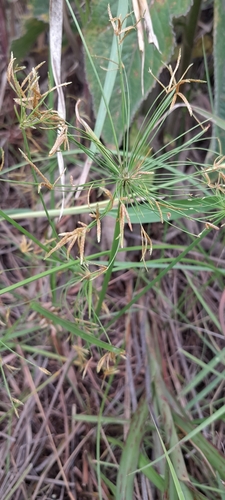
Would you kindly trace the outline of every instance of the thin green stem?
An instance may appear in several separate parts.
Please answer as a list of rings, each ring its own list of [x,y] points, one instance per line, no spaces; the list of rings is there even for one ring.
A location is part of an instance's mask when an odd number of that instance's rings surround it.
[[[146,293],[161,279],[179,262],[183,259],[183,257],[197,245],[198,245],[201,240],[205,237],[208,232],[207,230],[206,230],[202,232],[201,236],[195,239],[179,256],[172,260],[172,262],[164,269],[160,272],[158,276],[149,282],[140,292],[136,294],[132,300],[118,312],[106,326],[106,330],[108,328],[118,319],[125,313],[129,310],[130,310],[132,305],[138,302],[139,299]]]
[[[96,210],[97,207],[102,210],[106,208],[109,203],[108,198],[107,200],[101,201],[97,203],[96,202],[80,206],[74,206],[67,208],[65,208],[63,214],[66,215],[72,215],[97,211]],[[14,213],[13,210],[7,210],[3,212],[13,220],[21,219],[36,218],[41,218],[46,217],[46,210],[35,210],[37,211],[31,210],[21,209],[17,209]],[[52,218],[60,216],[60,209],[54,208],[56,209],[49,209],[47,213],[49,218],[50,217]],[[118,198],[114,198],[113,209],[118,203]],[[0,223],[1,221],[3,219],[0,219]]]
[[[54,222],[50,219],[48,215],[48,211],[42,194],[40,190],[39,194],[41,201],[42,204],[48,220],[49,224],[50,225],[52,229],[52,233],[53,237],[57,237],[58,236],[55,228]],[[26,153],[28,157],[30,160],[31,162],[31,158],[30,151],[27,139],[27,137],[26,133],[24,129],[21,129],[22,131]],[[35,172],[33,168],[32,169],[32,173],[35,181],[37,184],[37,177]]]
[[[118,251],[119,246],[120,226],[119,218],[120,212],[120,204],[119,202],[116,221],[115,225],[113,241],[111,249],[109,261],[109,265],[105,274],[101,292],[100,293],[98,302],[96,310],[96,315],[99,316],[101,309],[107,290],[109,281],[110,281],[115,259]]]
[[[42,249],[46,252],[48,251],[48,247],[44,245],[28,231],[19,224],[12,218],[10,217],[4,212],[0,209],[0,221],[5,220],[18,230],[19,232],[23,234],[29,239],[30,239]],[[25,217],[24,217],[25,219],[27,218]]]

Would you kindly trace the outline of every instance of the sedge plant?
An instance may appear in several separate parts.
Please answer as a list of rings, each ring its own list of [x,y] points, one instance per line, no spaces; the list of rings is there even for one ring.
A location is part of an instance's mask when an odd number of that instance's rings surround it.
[[[49,157],[54,156],[60,148],[67,150],[75,143],[76,154],[86,153],[98,175],[93,178],[90,169],[90,177],[84,184],[77,186],[86,201],[79,208],[79,214],[88,213],[89,221],[80,220],[72,230],[57,234],[54,226],[53,239],[40,243],[37,258],[46,264],[46,269],[35,276],[31,276],[23,281],[24,286],[39,278],[45,278],[57,273],[72,272],[63,289],[72,284],[78,286],[77,310],[81,304],[83,308],[75,316],[75,322],[66,320],[57,312],[48,310],[36,300],[31,303],[31,310],[51,324],[77,337],[84,347],[75,347],[77,362],[85,377],[89,366],[88,350],[94,345],[100,355],[96,370],[103,371],[103,383],[109,376],[110,382],[105,391],[98,420],[97,457],[97,473],[100,499],[102,498],[101,481],[103,477],[100,465],[100,422],[103,415],[105,401],[113,378],[117,371],[118,359],[127,355],[123,345],[118,347],[111,344],[110,331],[117,320],[151,289],[176,265],[195,265],[185,261],[187,253],[197,245],[208,231],[217,229],[224,212],[224,157],[219,158],[213,165],[193,164],[190,158],[183,163],[180,158],[185,152],[188,159],[193,149],[203,149],[202,141],[207,130],[207,123],[202,124],[196,119],[191,131],[191,138],[184,132],[177,138],[158,150],[154,150],[154,140],[170,113],[176,113],[178,97],[182,100],[182,104],[195,119],[191,105],[181,90],[183,83],[191,83],[200,80],[186,79],[186,71],[178,82],[176,77],[180,61],[180,53],[174,70],[168,65],[169,80],[149,110],[139,130],[134,144],[130,147],[129,129],[131,125],[129,79],[123,63],[122,41],[135,26],[125,26],[121,17],[113,17],[109,8],[109,21],[113,29],[117,48],[116,70],[120,76],[121,93],[117,101],[122,110],[122,119],[123,140],[121,145],[117,139],[110,110],[110,105],[105,98],[105,104],[112,128],[113,147],[107,147],[93,131],[82,109],[82,101],[77,102],[75,110],[78,127],[73,127],[61,119],[56,111],[48,108],[46,99],[51,91],[41,94],[38,82],[38,66],[20,83],[18,75],[23,69],[16,66],[12,55],[8,70],[8,80],[16,94],[15,102],[17,118],[24,133],[25,151],[21,150],[22,157],[32,170],[38,193],[41,197],[45,213],[51,222],[51,213],[44,201],[43,189],[54,191],[57,187],[58,177],[54,183],[41,171],[31,153],[29,143],[36,144],[31,131],[35,128],[61,130],[49,152]],[[140,401],[141,415],[135,412],[133,426],[137,436],[135,454],[129,458],[133,470],[128,470],[127,458],[130,452],[125,446],[118,477],[117,490],[108,481],[109,487],[119,500],[121,483],[126,498],[131,498],[134,480],[127,476],[134,474],[138,466],[149,474],[153,482],[164,494],[170,471],[172,477],[174,498],[183,499],[185,494],[194,499],[187,486],[183,487],[182,478],[176,479],[175,464],[181,453],[173,450],[178,446],[178,431],[173,427],[173,435],[166,448],[160,435],[161,446],[168,463],[164,478],[159,474],[149,472],[149,462],[144,453],[139,459],[138,452],[143,435],[143,427],[148,411],[145,402]],[[126,226],[132,233],[134,223],[140,226],[140,266],[147,282],[146,286],[131,299],[128,304],[111,317],[107,302],[108,287],[114,270],[128,267],[127,261],[118,268],[117,255],[120,250],[127,250],[124,235]],[[202,233],[194,236],[190,246],[182,249],[181,254],[171,261],[164,263],[165,267],[149,282],[147,271],[150,263],[154,264],[154,245],[145,223],[156,219],[162,224],[173,224],[177,218],[187,218],[197,220],[202,224]],[[101,252],[101,240],[104,229],[104,216],[112,215],[114,223],[114,231],[111,248]],[[29,243],[29,238],[37,245],[37,240],[13,220],[13,226],[24,234],[23,247],[28,255],[32,247]],[[159,368],[153,366],[157,375],[154,382],[159,396],[159,408],[167,394],[158,372]],[[95,228],[97,253],[87,254],[87,242]],[[90,203],[92,193],[96,193],[96,200],[99,191],[105,196],[104,202]],[[22,282],[4,287],[1,293],[12,293]],[[171,425],[172,415],[170,409],[166,405],[166,426]],[[95,280],[102,280],[100,293],[95,286]],[[10,215],[1,211],[1,217],[10,222]],[[73,213],[77,213],[78,207],[65,207]],[[73,258],[73,247],[77,248],[78,258]],[[192,167],[192,173],[186,173],[185,166]],[[133,441],[133,436],[128,435],[128,443]],[[158,424],[153,420],[158,435]],[[0,166],[4,169],[4,156]],[[47,262],[54,266],[47,269]],[[16,349],[11,340],[10,347]],[[184,462],[181,469],[186,471]],[[69,184],[63,188],[70,189]],[[191,432],[187,424],[187,432]]]
[[[207,125],[200,123],[193,113],[192,107],[180,89],[184,83],[203,82],[199,80],[185,78],[187,70],[177,82],[176,78],[181,58],[180,51],[174,71],[171,66],[167,66],[170,80],[167,86],[163,85],[157,77],[154,78],[163,88],[144,119],[131,150],[130,151],[129,130],[131,122],[129,84],[122,58],[121,46],[124,39],[135,26],[123,27],[123,20],[119,17],[113,18],[109,7],[109,18],[117,44],[117,70],[120,76],[121,93],[119,105],[122,109],[123,144],[121,149],[115,133],[109,105],[105,99],[105,104],[110,120],[115,146],[113,150],[102,143],[88,124],[82,112],[82,103],[79,99],[75,107],[76,119],[80,126],[71,128],[55,111],[47,107],[46,98],[54,88],[40,94],[38,70],[41,65],[34,68],[20,84],[16,75],[24,69],[15,65],[15,60],[12,54],[8,69],[8,80],[17,97],[15,110],[24,136],[26,152],[20,150],[22,157],[30,166],[37,182],[36,175],[42,179],[38,184],[38,192],[44,201],[41,193],[43,188],[54,190],[60,177],[52,183],[31,158],[28,141],[35,143],[32,134],[32,129],[37,128],[52,130],[59,128],[60,132],[49,152],[51,158],[60,148],[69,149],[69,141],[74,143],[79,151],[84,152],[97,167],[101,180],[90,181],[77,189],[86,192],[85,212],[90,206],[90,223],[78,221],[78,225],[72,231],[59,233],[60,240],[56,243],[52,240],[51,247],[44,257],[48,259],[67,245],[66,257],[71,260],[71,251],[75,244],[78,248],[81,267],[91,256],[85,257],[85,242],[91,230],[95,227],[97,243],[101,241],[103,219],[107,214],[115,217],[114,235],[107,265],[100,263],[100,268],[92,273],[81,271],[81,282],[93,280],[100,275],[104,277],[101,291],[94,309],[96,317],[100,316],[118,251],[124,247],[124,232],[125,224],[133,231],[133,221],[140,224],[141,260],[144,266],[147,256],[151,256],[153,249],[151,238],[144,225],[147,212],[163,223],[173,223],[173,219],[181,217],[195,218],[194,212],[214,212],[210,215],[204,213],[198,219],[204,224],[203,229],[218,229],[213,220],[222,201],[212,194],[220,195],[223,190],[220,184],[224,182],[223,165],[223,158],[206,168],[201,165],[193,165],[193,174],[182,172],[183,166],[179,159],[180,153],[191,152],[192,148],[201,148],[201,140],[207,130]],[[152,143],[169,114],[176,112],[177,98],[182,100],[190,115],[194,117],[196,122],[192,129],[192,139],[186,139],[186,133],[181,133],[179,137],[156,152],[153,148]],[[104,209],[102,203],[90,204],[90,193],[100,190],[105,195]],[[210,173],[219,172],[217,183],[210,181]],[[94,145],[94,149],[85,145],[87,141]],[[44,210],[49,218],[48,210],[44,204]],[[186,160],[189,167],[192,161]],[[209,203],[203,202],[207,198]],[[151,216],[146,219],[151,221]]]

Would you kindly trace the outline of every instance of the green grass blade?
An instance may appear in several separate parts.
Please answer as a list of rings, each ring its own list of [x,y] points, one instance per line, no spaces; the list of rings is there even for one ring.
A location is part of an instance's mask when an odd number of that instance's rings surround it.
[[[208,377],[209,374],[214,374],[221,380],[219,381],[224,380],[224,372],[219,372],[214,369],[215,366],[220,362],[224,363],[224,359],[225,349],[221,350],[221,351],[217,356],[210,360],[207,364],[205,363],[201,360],[188,352],[182,349],[181,352],[189,359],[193,362],[195,362],[198,366],[202,367],[202,370],[197,374],[195,376],[193,380],[191,380],[189,384],[181,390],[180,394],[183,396],[188,394],[193,388],[201,383],[204,379]]]
[[[188,253],[190,251],[196,246],[197,246],[204,237],[208,232],[208,231],[204,230],[200,237],[196,239],[187,247],[186,247],[184,251],[178,256],[164,269],[159,273],[157,277],[152,280],[139,292],[135,295],[133,299],[116,314],[114,316],[112,320],[108,323],[107,328],[110,326],[128,310],[130,309],[133,304],[134,304],[144,295],[157,283],[167,274],[170,269],[171,269],[185,257]]]
[[[218,450],[209,442],[206,439],[203,435],[198,432],[197,434],[193,434],[196,429],[194,425],[183,416],[174,413],[173,418],[175,423],[185,434],[191,441],[196,447],[196,448],[200,450],[203,455],[213,468],[218,472],[220,476],[223,481],[225,480],[225,458],[223,454]],[[200,426],[203,428],[207,426],[207,421]],[[225,412],[225,407],[223,407],[223,411]]]
[[[225,130],[225,119],[222,118],[215,113],[212,113],[204,109],[194,105],[192,107],[194,111],[208,120],[209,120],[218,127],[222,130]]]
[[[195,500],[186,483],[190,482],[182,452],[180,446],[178,437],[176,431],[171,410],[167,397],[167,392],[165,389],[165,385],[161,375],[161,359],[158,360],[157,351],[156,353],[157,347],[154,347],[154,339],[149,326],[146,322],[146,338],[151,338],[149,349],[149,357],[151,360],[151,378],[153,382],[155,390],[155,395],[154,400],[162,422],[162,432],[159,428],[153,415],[152,416],[156,431],[166,458],[166,469],[168,469],[168,482],[169,498],[177,498],[180,500]],[[173,450],[169,456],[167,449],[172,448]],[[163,431],[164,440],[161,435]]]
[[[100,340],[93,335],[88,334],[78,328],[76,324],[69,322],[71,321],[66,320],[44,308],[39,304],[35,302],[31,302],[31,309],[32,309],[51,321],[54,324],[62,327],[64,331],[67,331],[74,335],[79,337],[90,345],[94,345],[108,351],[112,352],[116,354],[119,354],[123,351],[117,348],[112,345]]]
[[[155,470],[151,465],[151,463],[147,457],[142,454],[140,454],[138,464],[138,468],[140,469],[144,468],[143,473],[149,480],[149,481],[153,483],[159,491],[164,492],[165,490],[165,481],[163,477],[155,471]]]
[[[1,210],[0,211],[0,218],[1,216],[2,220],[5,220],[18,230],[21,234],[24,234],[27,238],[31,240],[41,248],[46,251],[47,251],[47,247],[44,245],[38,240],[28,231],[19,224],[12,218],[7,215],[7,213]]]
[[[145,398],[142,398],[139,404],[137,409],[132,417],[130,426],[125,445],[122,454],[118,473],[117,477],[116,494],[115,500],[131,500],[134,496],[134,472],[137,468],[139,458],[141,442],[145,431],[145,422],[148,416],[148,409]]]
[[[69,268],[73,266],[73,263],[71,266],[71,262],[67,262],[67,263],[48,269],[47,270],[20,281],[11,285],[8,286],[1,290],[0,291],[0,296],[8,292],[11,292],[16,289],[22,286],[25,286],[32,282],[44,277],[49,276],[55,273],[62,271],[64,271]]]
[[[188,273],[185,273],[187,280],[189,284],[196,296],[199,301],[209,316],[211,320],[219,331],[220,332],[222,333],[222,330],[221,325],[219,321],[209,306],[206,302],[201,293],[194,284],[193,280],[190,277]]]
[[[32,463],[28,465],[24,471],[20,472],[19,477],[16,481],[15,484],[10,485],[10,492],[5,492],[5,495],[4,500],[9,500],[13,498],[14,493],[16,493],[17,492],[19,487],[23,482],[31,471],[33,467],[33,465]]]

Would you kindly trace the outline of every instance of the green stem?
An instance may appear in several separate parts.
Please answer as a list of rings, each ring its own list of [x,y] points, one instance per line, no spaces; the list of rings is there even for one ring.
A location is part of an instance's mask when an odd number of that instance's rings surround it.
[[[164,269],[152,280],[139,292],[133,297],[133,299],[116,314],[113,317],[105,327],[107,329],[114,323],[134,305],[143,296],[159,281],[179,262],[185,257],[187,253],[191,251],[194,247],[198,245],[203,238],[208,234],[209,230],[204,230],[201,235],[197,238],[179,255]]]
[[[39,194],[46,216],[50,225],[52,229],[52,233],[53,237],[58,237],[55,227],[54,223],[51,220],[48,215],[48,211],[42,194],[40,190]],[[31,158],[30,151],[27,139],[26,131],[23,128],[22,130],[21,128],[24,141],[25,148],[27,156],[30,160],[31,162]],[[37,184],[37,176],[33,168],[32,167],[32,173],[35,181]]]
[[[108,199],[97,203],[95,202],[88,205],[76,206],[69,207],[64,209],[63,215],[72,215],[84,213],[88,213],[92,211],[96,211],[97,206],[102,210],[106,208],[109,203]],[[12,209],[8,210],[8,209],[3,212],[13,220],[32,218],[41,218],[46,217],[46,210],[34,210],[18,209],[14,213]],[[60,209],[49,209],[47,213],[48,213],[48,217],[52,218],[60,216]],[[117,208],[116,207],[118,203],[118,199],[116,197],[113,204],[113,208]],[[0,223],[1,221],[3,219],[0,219]],[[38,184],[38,181],[35,182]],[[82,212],[81,210],[82,207]]]
[[[120,227],[120,223],[119,219],[120,213],[120,204],[119,202],[116,221],[114,231],[113,243],[112,244],[109,260],[109,265],[105,274],[101,292],[100,293],[98,302],[96,310],[97,317],[100,313],[102,305],[103,302],[107,291],[109,281],[110,281],[115,259],[117,254],[119,245]]]

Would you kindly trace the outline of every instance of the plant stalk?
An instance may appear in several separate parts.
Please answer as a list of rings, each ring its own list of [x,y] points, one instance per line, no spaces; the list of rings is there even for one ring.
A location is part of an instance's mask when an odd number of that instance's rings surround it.
[[[118,252],[119,245],[120,227],[119,219],[120,211],[120,204],[119,202],[116,221],[114,231],[113,243],[112,244],[109,260],[109,264],[106,272],[104,276],[104,279],[101,292],[100,293],[98,303],[96,309],[96,315],[99,316],[101,309],[107,290],[109,281],[110,281],[115,259]]]

